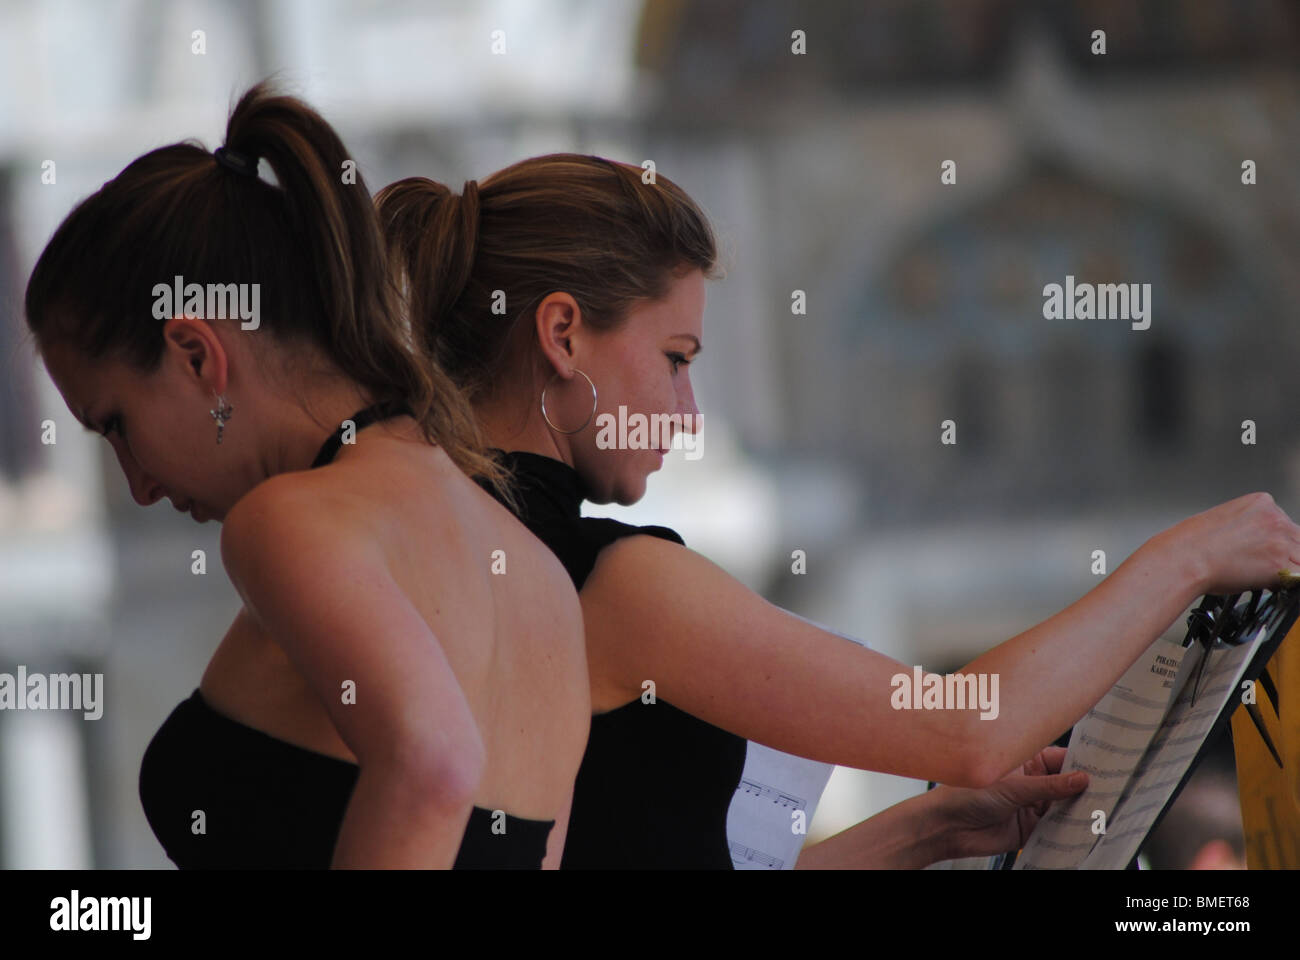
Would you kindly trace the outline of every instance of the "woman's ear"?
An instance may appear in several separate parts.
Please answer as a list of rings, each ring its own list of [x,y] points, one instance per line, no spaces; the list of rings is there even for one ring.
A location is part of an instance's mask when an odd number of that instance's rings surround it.
[[[179,316],[167,320],[163,329],[165,360],[174,365],[188,379],[193,379],[206,395],[225,394],[228,375],[228,358],[225,348],[212,325],[201,319]]]
[[[577,362],[575,358],[578,351],[576,341],[584,331],[580,307],[571,295],[561,290],[548,294],[539,304],[535,313],[535,325],[538,343],[547,363],[555,372],[566,378],[572,375],[572,371]]]

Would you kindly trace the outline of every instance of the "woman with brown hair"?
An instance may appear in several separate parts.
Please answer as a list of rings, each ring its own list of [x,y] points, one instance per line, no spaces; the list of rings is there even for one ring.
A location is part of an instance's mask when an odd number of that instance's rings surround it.
[[[455,195],[440,183],[413,177],[381,190],[377,203],[394,262],[406,284],[412,325],[428,351],[468,394],[483,430],[518,479],[521,518],[563,561],[578,589],[584,615],[593,713],[591,737],[577,782],[563,867],[729,866],[725,816],[743,768],[746,738],[806,758],[984,790],[941,789],[912,799],[804,851],[799,866],[917,865],[943,858],[1014,849],[1046,805],[1019,806],[1076,791],[1063,777],[1041,777],[1031,798],[1024,780],[999,779],[1031,757],[1032,773],[1058,769],[1063,751],[1042,749],[1078,720],[1199,594],[1274,583],[1279,570],[1300,566],[1300,531],[1265,493],[1238,498],[1159,532],[1085,597],[1052,618],[975,658],[960,673],[1001,679],[997,718],[962,709],[899,710],[893,678],[912,669],[773,606],[684,545],[672,530],[580,517],[580,503],[636,502],[669,442],[662,433],[611,445],[607,426],[638,417],[693,431],[696,413],[688,366],[701,347],[705,281],[715,270],[715,241],[704,215],[684,192],[663,175],[645,179],[641,168],[596,157],[562,154],[524,160]]]
[[[558,851],[590,714],[580,612],[573,589],[556,560],[467,474],[499,482],[462,398],[440,370],[412,359],[368,191],[334,130],[307,105],[258,85],[243,95],[229,118],[224,146],[212,154],[188,141],[156,149],[138,158],[68,215],[41,254],[26,291],[26,317],[48,371],[77,419],[109,440],[139,505],[166,498],[199,521],[220,520],[222,561],[244,604],[191,697],[176,707],[148,747],[139,778],[146,815],[169,856],[181,867],[538,867],[550,842]],[[277,183],[259,178],[263,160]]]

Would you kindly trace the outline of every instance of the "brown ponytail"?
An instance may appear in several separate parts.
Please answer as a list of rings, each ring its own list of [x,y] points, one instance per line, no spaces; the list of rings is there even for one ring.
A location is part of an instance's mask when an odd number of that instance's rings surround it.
[[[446,186],[426,178],[412,177],[384,188],[375,200],[390,244],[390,261],[399,280],[407,281],[407,308],[417,338],[443,369],[463,369],[473,364],[473,356],[458,355],[451,338],[441,339],[431,335],[440,324],[433,319],[447,317],[469,282],[475,263],[480,215],[480,196],[477,182],[468,180],[458,198]],[[410,282],[410,278],[422,278],[422,282]]]
[[[405,285],[412,326],[425,351],[454,378],[472,401],[489,391],[498,380],[515,337],[527,335],[532,314],[545,295],[563,289],[580,304],[585,322],[601,330],[620,325],[635,304],[664,298],[674,277],[698,268],[708,276],[718,276],[716,241],[705,215],[682,189],[662,175],[645,184],[641,168],[594,156],[557,154],[523,160],[478,183],[470,180],[459,198],[438,182],[418,177],[401,180],[381,190],[376,199],[381,226],[388,241],[391,265]],[[495,309],[504,295],[506,311]]]
[[[463,471],[501,483],[503,472],[484,452],[481,437],[467,403],[444,372],[415,354],[366,186],[339,137],[323,118],[299,99],[273,93],[265,82],[246,91],[229,117],[225,147],[237,160],[224,164],[199,144],[182,141],[141,156],[67,215],[40,256],[27,286],[25,309],[28,325],[42,349],[56,342],[74,343],[91,360],[108,355],[149,374],[163,356],[162,321],[153,317],[153,287],[180,274],[186,281],[260,284],[262,331],[284,345],[310,344],[377,401],[403,401],[411,406],[428,441],[439,444]],[[277,186],[238,169],[239,159],[266,160]]]

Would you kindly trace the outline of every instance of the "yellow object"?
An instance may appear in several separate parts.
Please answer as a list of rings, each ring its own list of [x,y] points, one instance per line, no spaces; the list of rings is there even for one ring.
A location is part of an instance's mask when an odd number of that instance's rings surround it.
[[[1276,686],[1279,703],[1273,703],[1261,681],[1254,683],[1258,711],[1284,765],[1279,767],[1243,704],[1234,712],[1231,720],[1248,869],[1300,869],[1300,639],[1300,621],[1296,622],[1265,668]]]

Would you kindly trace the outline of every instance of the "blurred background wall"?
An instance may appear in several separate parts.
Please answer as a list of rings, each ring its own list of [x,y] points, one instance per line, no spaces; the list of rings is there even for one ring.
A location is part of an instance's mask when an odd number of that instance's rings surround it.
[[[103,672],[106,704],[102,720],[59,711],[0,712],[0,865],[11,867],[149,867],[169,865],[140,811],[136,775],[151,733],[192,689],[239,605],[217,562],[217,526],[134,505],[108,446],[74,422],[29,349],[20,305],[27,274],[49,234],[72,206],[145,150],[191,136],[218,147],[228,108],[250,83],[274,73],[340,129],[372,189],[414,173],[459,186],[526,156],[565,149],[654,164],[705,207],[722,238],[727,279],[710,285],[702,356],[691,377],[708,424],[701,460],[675,455],[636,507],[589,511],[664,525],[774,601],[909,663],[949,670],[1050,615],[1095,586],[1091,551],[1105,550],[1110,571],[1150,535],[1189,513],[1260,488],[1300,516],[1300,423],[1294,379],[1300,243],[1300,13],[1286,0],[812,0],[483,0],[228,0],[0,0],[0,672]],[[1045,320],[1043,287],[1076,282],[1152,284],[1151,328],[1135,331],[1127,320]],[[830,833],[925,787],[915,781],[838,769],[812,827]],[[193,550],[207,551],[209,573],[191,574]],[[940,443],[941,421],[957,422],[957,444]],[[792,573],[792,551],[807,551],[807,573]],[[1244,419],[1257,424],[1257,443],[1240,442]],[[805,32],[806,53],[792,53],[794,30]],[[1095,30],[1105,31],[1106,54],[1093,54]],[[59,440],[40,442],[47,419]]]

